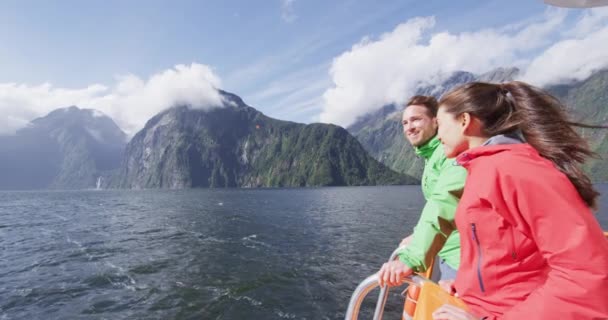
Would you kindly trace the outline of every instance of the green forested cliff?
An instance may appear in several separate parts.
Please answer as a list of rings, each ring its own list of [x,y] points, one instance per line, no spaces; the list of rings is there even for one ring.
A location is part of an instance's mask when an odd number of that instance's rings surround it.
[[[341,127],[324,124],[311,124],[307,125],[273,119],[246,105],[237,97],[227,93],[223,93],[230,103],[205,111],[184,106],[172,108],[161,113],[149,120],[144,129],[137,133],[127,146],[123,162],[115,186],[122,188],[178,188],[201,187],[276,187],[364,185],[417,183],[417,180],[406,175],[394,172],[368,155],[359,142]]]

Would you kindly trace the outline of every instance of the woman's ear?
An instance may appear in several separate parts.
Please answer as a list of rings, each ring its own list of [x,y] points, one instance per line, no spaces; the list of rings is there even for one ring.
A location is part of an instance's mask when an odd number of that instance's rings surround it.
[[[461,114],[459,119],[461,128],[463,135],[476,136],[483,134],[483,124],[479,118],[473,116],[469,113],[465,113]]]
[[[458,119],[461,129],[462,133],[464,133],[470,128],[472,120],[470,113],[466,112],[465,112],[461,114]]]

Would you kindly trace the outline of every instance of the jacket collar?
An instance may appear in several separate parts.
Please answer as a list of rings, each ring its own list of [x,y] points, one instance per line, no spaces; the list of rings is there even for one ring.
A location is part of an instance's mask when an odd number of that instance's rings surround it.
[[[519,144],[526,141],[524,137],[520,130],[509,133],[503,134],[493,136],[484,143],[481,146],[494,145]]]
[[[436,148],[440,145],[440,141],[437,135],[434,136],[434,137],[421,146],[417,147],[414,148],[417,155],[422,157],[426,159],[429,159],[432,155]]]
[[[466,167],[468,163],[477,158],[485,156],[489,156],[506,151],[515,150],[528,150],[533,147],[523,141],[521,137],[517,135],[497,135],[489,139],[483,144],[481,146],[470,149],[462,153],[456,157],[456,163],[465,167]]]

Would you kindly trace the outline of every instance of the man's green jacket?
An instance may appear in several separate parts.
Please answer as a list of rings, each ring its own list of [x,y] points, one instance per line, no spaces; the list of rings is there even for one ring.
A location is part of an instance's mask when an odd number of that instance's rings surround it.
[[[437,252],[437,247],[443,245],[438,254],[439,258],[443,260],[451,267],[457,270],[460,263],[460,235],[457,230],[453,230],[446,240],[447,230],[445,226],[440,225],[439,217],[443,218],[452,225],[454,224],[456,208],[464,186],[467,171],[450,159],[446,159],[443,147],[436,136],[420,147],[415,148],[416,154],[425,159],[425,166],[422,178],[422,189],[426,202],[419,220],[414,230],[412,239],[409,245],[399,253],[399,259],[417,272],[425,272],[432,260],[433,254]]]

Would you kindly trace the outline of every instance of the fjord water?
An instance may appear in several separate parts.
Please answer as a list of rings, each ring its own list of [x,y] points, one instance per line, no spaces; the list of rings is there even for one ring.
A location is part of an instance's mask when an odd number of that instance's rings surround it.
[[[324,319],[342,319],[351,294],[357,283],[377,270],[403,236],[411,231],[424,202],[418,186],[244,190],[193,190],[0,192],[0,319]],[[385,318],[400,318],[400,306],[395,292],[389,301]],[[604,228],[608,229],[608,197],[603,197],[598,219]],[[368,303],[361,317],[370,318],[372,310]],[[601,185],[599,190],[608,194],[608,185]]]

